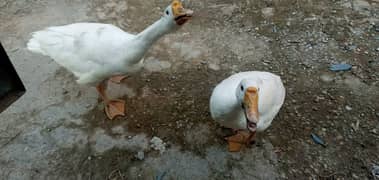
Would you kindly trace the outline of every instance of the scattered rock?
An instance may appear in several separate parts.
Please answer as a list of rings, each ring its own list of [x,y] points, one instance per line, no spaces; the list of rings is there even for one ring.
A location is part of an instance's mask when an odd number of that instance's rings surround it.
[[[303,42],[299,39],[290,39],[286,41],[289,43],[299,43]]]
[[[144,158],[145,156],[143,151],[139,151],[136,156],[136,158],[140,160],[144,160]]]
[[[351,111],[352,109],[352,107],[351,107],[347,105],[346,104],[345,108],[347,111]]]
[[[359,129],[360,122],[358,119],[357,121],[354,125],[353,122],[351,125],[354,131],[357,132]]]
[[[208,66],[209,68],[215,71],[216,71],[220,70],[220,66],[216,64],[212,63],[211,62]]]
[[[161,139],[155,136],[150,140],[150,147],[155,150],[157,150],[161,153],[159,154],[163,154],[166,150],[166,146],[165,148],[166,144]]]
[[[375,180],[379,180],[379,166],[374,164],[372,167],[371,171],[372,175],[373,176]]]
[[[359,177],[355,174],[353,172],[352,177],[355,179],[359,179]]]
[[[329,83],[327,82],[332,82],[334,79],[335,78],[331,75],[327,74],[322,74],[320,77],[321,81],[325,82]]]

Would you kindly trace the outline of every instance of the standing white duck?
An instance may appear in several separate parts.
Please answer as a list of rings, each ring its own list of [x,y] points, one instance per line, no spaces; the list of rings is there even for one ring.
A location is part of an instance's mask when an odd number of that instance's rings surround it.
[[[120,115],[125,115],[125,101],[118,99],[109,100],[105,92],[106,79],[112,77],[110,80],[119,83],[125,76],[138,71],[142,68],[142,60],[145,53],[154,42],[164,35],[172,31],[177,29],[188,21],[192,16],[193,11],[184,9],[180,0],[174,0],[165,10],[163,15],[160,19],[140,33],[135,35],[125,32],[119,28],[110,24],[90,23],[77,23],[63,26],[49,27],[44,30],[33,33],[32,39],[28,42],[27,47],[30,51],[49,56],[59,64],[69,70],[78,78],[77,83],[82,84],[97,85],[97,89],[101,97],[106,105],[105,110],[108,117],[112,119]]]
[[[223,126],[237,131],[237,134],[226,138],[229,144],[229,151],[240,151],[242,144],[248,144],[255,139],[255,131],[262,131],[269,127],[272,121],[281,108],[285,98],[285,89],[280,77],[268,72],[251,71],[249,72],[243,72],[230,76],[215,87],[211,96],[210,103],[210,110],[212,118]]]

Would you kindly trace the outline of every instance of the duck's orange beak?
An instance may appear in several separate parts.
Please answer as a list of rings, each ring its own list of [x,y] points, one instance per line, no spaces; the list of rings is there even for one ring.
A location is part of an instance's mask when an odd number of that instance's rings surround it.
[[[245,114],[247,123],[247,129],[252,132],[255,132],[257,128],[257,125],[259,120],[258,101],[259,97],[258,96],[258,89],[254,87],[250,87],[246,90],[243,101]]]
[[[191,19],[192,15],[193,15],[193,11],[188,9],[185,9],[182,4],[182,2],[178,0],[174,0],[171,5],[172,7],[172,11],[174,15],[176,23],[179,25],[183,25],[184,24],[190,19]]]

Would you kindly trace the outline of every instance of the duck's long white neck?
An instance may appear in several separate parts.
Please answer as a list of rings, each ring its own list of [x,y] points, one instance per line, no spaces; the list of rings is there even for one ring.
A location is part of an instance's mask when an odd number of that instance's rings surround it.
[[[148,48],[161,37],[171,31],[172,27],[171,21],[163,17],[151,25],[143,31],[137,35],[137,38],[142,42],[146,49],[147,48]]]
[[[132,49],[133,51],[132,52],[128,51],[127,53],[131,53],[133,58],[125,59],[127,60],[127,64],[136,64],[140,63],[143,58],[144,55],[152,45],[155,42],[161,37],[166,34],[170,32],[173,28],[173,24],[172,23],[169,19],[163,17],[157,21],[145,29],[145,30],[138,34],[136,36],[134,43],[130,44],[128,48]]]

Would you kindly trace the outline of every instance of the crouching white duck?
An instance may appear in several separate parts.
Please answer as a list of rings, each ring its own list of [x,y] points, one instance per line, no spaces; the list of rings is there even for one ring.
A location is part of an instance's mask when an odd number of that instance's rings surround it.
[[[267,129],[279,111],[285,99],[285,89],[280,77],[268,72],[251,71],[249,72],[243,72],[230,76],[215,87],[211,96],[210,103],[210,110],[212,118],[224,127],[231,128],[238,132],[234,135],[226,138],[229,144],[229,151],[239,151],[243,144],[250,144],[255,138],[255,133]]]
[[[182,3],[178,0],[174,0],[165,10],[163,15],[160,19],[140,33],[136,35],[130,34],[113,25],[96,23],[77,23],[63,26],[51,27],[45,29],[34,33],[32,39],[28,42],[27,47],[30,51],[49,56],[59,64],[69,70],[78,78],[77,83],[82,84],[97,85],[97,89],[100,95],[106,104],[105,109],[107,116],[112,119],[119,115],[124,115],[125,107],[125,101],[118,99],[110,100],[105,93],[105,80],[113,76],[112,81],[120,83],[123,78],[128,74],[136,72],[142,68],[142,59],[145,53],[153,43],[165,34],[177,29],[187,22],[191,17],[193,12],[183,8]]]

